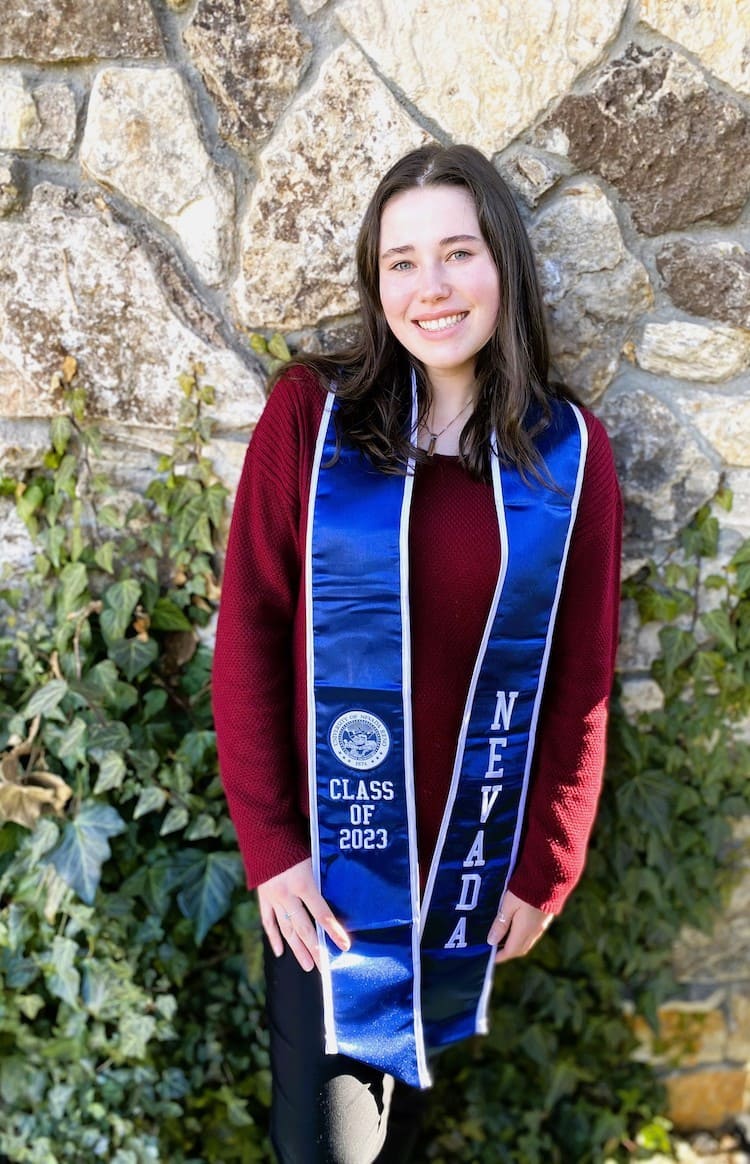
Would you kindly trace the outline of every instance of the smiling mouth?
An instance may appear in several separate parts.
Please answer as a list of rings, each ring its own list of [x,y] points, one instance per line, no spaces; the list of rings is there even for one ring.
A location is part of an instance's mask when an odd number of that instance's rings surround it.
[[[442,317],[437,319],[426,320],[415,320],[415,322],[420,329],[432,332],[436,332],[444,330],[457,324],[468,315],[468,311]]]

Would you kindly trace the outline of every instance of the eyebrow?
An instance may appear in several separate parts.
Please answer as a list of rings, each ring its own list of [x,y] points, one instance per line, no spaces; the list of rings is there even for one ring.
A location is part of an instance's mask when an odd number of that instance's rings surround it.
[[[477,242],[481,241],[478,237],[470,234],[460,234],[458,235],[448,236],[438,241],[441,247],[452,245],[459,242]],[[414,250],[413,245],[409,244],[390,248],[381,254],[381,259],[385,259],[393,255],[399,255],[408,253]]]

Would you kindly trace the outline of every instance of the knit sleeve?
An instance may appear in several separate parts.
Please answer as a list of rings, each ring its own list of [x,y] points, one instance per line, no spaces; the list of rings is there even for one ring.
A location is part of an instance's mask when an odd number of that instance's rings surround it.
[[[234,507],[224,571],[213,668],[212,693],[221,774],[250,888],[310,855],[309,824],[298,803],[299,772],[293,744],[293,629],[302,576],[302,484],[311,459],[312,428],[309,394],[322,392],[306,373],[291,371],[277,383],[255,430],[247,452]]]
[[[589,412],[585,414],[590,439],[581,495],[560,602],[540,720],[525,829],[518,862],[508,888],[522,900],[547,912],[558,913],[581,875],[598,802],[605,759],[607,715],[617,647],[622,516],[622,503],[609,442],[603,427]]]

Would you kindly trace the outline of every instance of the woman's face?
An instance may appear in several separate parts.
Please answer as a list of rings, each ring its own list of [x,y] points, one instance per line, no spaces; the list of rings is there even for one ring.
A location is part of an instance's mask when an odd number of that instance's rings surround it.
[[[464,187],[437,185],[410,189],[392,197],[386,204],[381,215],[379,250],[379,290],[384,316],[392,332],[409,353],[422,363],[434,389],[449,385],[461,390],[473,385],[475,358],[495,330],[500,304],[499,274],[479,226],[474,200]]]

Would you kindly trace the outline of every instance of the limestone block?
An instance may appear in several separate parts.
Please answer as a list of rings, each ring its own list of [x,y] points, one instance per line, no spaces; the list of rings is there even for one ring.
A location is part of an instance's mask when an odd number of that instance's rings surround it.
[[[526,205],[533,208],[537,205],[541,197],[558,182],[564,171],[562,167],[546,158],[538,156],[529,151],[520,151],[511,157],[503,159],[498,168],[504,179],[521,198]]]
[[[620,704],[625,715],[631,722],[635,722],[640,713],[645,713],[662,710],[664,706],[664,692],[654,680],[646,678],[628,678],[623,681],[620,699]]]
[[[750,395],[742,396],[716,392],[680,392],[674,393],[681,410],[692,422],[695,427],[710,443],[728,465],[750,468]]]
[[[32,93],[37,107],[40,124],[40,129],[34,145],[30,147],[58,158],[65,159],[71,156],[75,142],[77,113],[75,97],[69,85],[50,83],[37,86]]]
[[[731,512],[722,516],[722,525],[724,530],[732,533],[737,541],[750,538],[750,469],[732,468],[725,473],[725,484],[732,493],[733,497],[733,504]]]
[[[576,167],[594,171],[616,187],[630,207],[636,225],[646,234],[655,235],[710,218],[719,223],[733,222],[745,204],[750,186],[750,119],[740,103],[712,89],[701,72],[684,57],[666,48],[647,50],[632,45],[623,56],[602,68],[589,93],[567,95],[541,126],[534,140],[552,151],[564,153]]]
[[[23,75],[18,71],[14,70],[0,75],[0,149],[11,150],[28,148],[27,142],[35,137],[39,132],[40,124],[36,106],[30,92],[24,83]]]
[[[549,316],[552,359],[563,378],[589,402],[601,396],[616,372],[623,344],[635,319],[652,304],[652,294],[646,270],[625,246],[616,217],[604,194],[595,185],[583,182],[567,188],[544,207],[529,227]]]
[[[690,1067],[695,1065],[721,1062],[726,1058],[728,1035],[726,1020],[722,1009],[723,991],[717,991],[712,997],[702,1002],[675,1001],[667,1004],[659,1009],[659,1037],[664,1046],[678,1050],[681,1067]]]
[[[117,486],[142,492],[153,478],[159,458],[173,444],[173,430],[159,426],[127,424],[109,420],[102,427],[102,452],[96,466],[106,472],[108,479]],[[233,501],[243,465],[251,429],[261,410],[257,408],[252,425],[246,424],[233,431],[217,432],[206,445],[205,454],[218,478],[230,491],[229,502]]]
[[[349,313],[357,307],[353,258],[356,238],[364,209],[380,175],[400,156],[430,139],[405,113],[353,45],[343,45],[324,64],[315,84],[286,116],[260,158],[260,173],[241,226],[242,272],[233,287],[233,305],[240,319],[251,326],[294,330],[324,318]]]
[[[656,1033],[641,1015],[632,1019],[632,1029],[639,1042],[639,1047],[633,1057],[656,1065],[686,1068],[702,1064],[722,1062],[727,1057],[728,1031],[724,1009],[726,992],[721,989],[712,992],[708,997],[699,1001],[676,999],[663,1004],[658,1010],[658,1028]]]
[[[705,316],[739,327],[750,328],[750,253],[738,244],[723,242],[701,244],[687,239],[668,243],[657,253],[656,262],[667,292],[674,303],[680,308],[695,315]]]
[[[207,445],[206,453],[212,464],[214,471],[219,479],[229,490],[228,504],[231,509],[233,505],[245,458],[247,447],[247,440],[215,437]]]
[[[76,104],[74,94],[68,85],[61,83],[50,83],[34,86],[28,83],[20,70],[9,70],[0,74],[0,150],[35,151],[63,159],[70,156],[75,141],[76,125]]]
[[[39,185],[26,211],[10,220],[0,220],[0,406],[5,417],[47,417],[59,408],[59,392],[51,382],[65,352],[73,354],[79,362],[80,382],[89,388],[92,414],[133,425],[174,427],[181,395],[176,378],[198,360],[205,365],[204,381],[215,386],[218,400],[213,412],[223,428],[249,430],[265,401],[259,377],[234,353],[202,338],[174,314],[145,251],[129,231],[110,217],[100,196],[78,195],[54,186]]]
[[[642,625],[635,600],[627,599],[622,602],[620,626],[621,631],[617,662],[617,668],[621,673],[640,672],[649,672],[653,663],[660,655],[662,650],[659,638],[659,624],[651,622]],[[638,565],[643,565],[641,560]]]
[[[327,0],[300,0],[301,7],[306,14],[311,15],[324,6]]]
[[[687,928],[674,948],[673,963],[676,974],[685,982],[699,982],[729,983],[747,981],[750,962],[750,870],[747,870],[733,891],[728,908],[723,911],[711,934],[705,934]]]
[[[718,1130],[744,1111],[744,1094],[749,1072],[744,1068],[727,1068],[715,1067],[684,1074],[668,1075],[665,1080],[668,1096],[668,1114],[677,1131]]]
[[[600,413],[611,439],[625,499],[625,525],[626,555],[637,557],[643,555],[657,557],[672,545],[675,534],[684,526],[697,509],[714,495],[719,483],[719,471],[686,428],[665,404],[639,386],[624,379],[606,397]]]
[[[705,325],[679,320],[666,322],[650,322],[645,325],[640,336],[635,343],[635,355],[637,363],[646,370],[654,373],[692,381],[720,382],[737,375],[750,365],[750,331],[721,325]]]
[[[49,426],[46,420],[19,420],[0,415],[0,470],[2,474],[18,478],[29,469],[38,466],[49,447]]]
[[[0,543],[3,547],[2,558],[0,565],[0,585],[11,583],[15,580],[20,583],[24,575],[32,566],[36,549],[23,522],[17,513],[13,499],[8,497],[0,497]]]
[[[152,58],[162,53],[161,38],[149,0],[54,0],[24,0],[23,4],[13,3],[3,8],[3,17],[0,23],[0,59],[23,59],[41,63],[81,59],[131,57]]]
[[[691,3],[676,3],[672,0],[641,0],[640,19],[657,31],[696,55],[703,65],[736,90],[750,95],[750,55],[747,50],[750,39],[750,6],[735,0],[712,0],[711,4]]]
[[[183,39],[217,104],[219,119],[219,132],[240,152],[252,149],[270,135],[278,119],[296,91],[310,56],[311,44],[293,24],[287,3],[282,0],[200,0],[191,23],[183,35]]]
[[[114,189],[175,231],[202,278],[211,286],[221,283],[228,263],[231,244],[233,204],[233,183],[229,174],[215,166],[200,140],[189,97],[177,72],[171,69],[105,68],[97,76],[92,90],[81,153],[81,165],[92,178]]]
[[[346,0],[336,9],[339,20],[365,53],[421,113],[438,123],[454,141],[469,141],[489,154],[502,148],[515,138],[551,102],[566,91],[582,71],[598,61],[618,29],[627,5],[621,0],[571,0],[535,6],[533,20],[524,4],[497,4],[492,0],[474,0],[457,9],[454,0],[392,0]]]
[[[744,991],[737,989],[732,992],[730,1003],[730,1020],[728,1037],[727,1054],[728,1058],[737,1062],[750,1064],[750,992],[747,987]]]
[[[10,215],[20,208],[22,203],[21,183],[16,171],[16,167],[0,163],[0,218]]]

